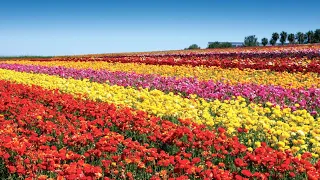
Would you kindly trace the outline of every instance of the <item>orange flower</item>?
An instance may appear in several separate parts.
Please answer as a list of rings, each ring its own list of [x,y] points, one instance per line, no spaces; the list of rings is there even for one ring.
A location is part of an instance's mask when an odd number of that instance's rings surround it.
[[[131,159],[127,158],[126,157],[125,161],[128,165],[129,164],[133,161]]]
[[[167,171],[165,170],[161,170],[160,172],[160,176],[163,177],[167,175]]]
[[[39,177],[38,175],[38,180],[45,180],[49,177],[46,175],[40,175]]]

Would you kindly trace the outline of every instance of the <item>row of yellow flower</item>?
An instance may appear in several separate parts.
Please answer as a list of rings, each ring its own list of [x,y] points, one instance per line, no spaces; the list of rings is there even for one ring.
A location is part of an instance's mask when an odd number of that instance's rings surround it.
[[[141,64],[135,63],[111,63],[98,61],[88,62],[77,62],[55,61],[44,62],[36,61],[8,61],[5,63],[12,63],[32,65],[53,66],[62,66],[71,68],[82,69],[103,69],[107,70],[112,71],[135,72],[139,74],[156,74],[164,76],[187,77],[197,77],[203,80],[209,80],[227,82],[232,84],[241,83],[251,83],[267,85],[278,85],[287,88],[298,88],[303,87],[308,88],[313,86],[320,87],[320,83],[313,83],[316,82],[320,82],[320,76],[316,73],[297,73],[279,72],[275,72],[267,70],[257,70],[249,69],[243,70],[235,69],[225,69],[217,67],[209,67],[199,66],[195,67],[187,66],[152,65]]]
[[[190,118],[199,123],[205,123],[210,126],[219,125],[226,126],[228,134],[238,134],[237,128],[243,127],[253,132],[241,135],[247,136],[245,144],[253,147],[260,146],[260,141],[266,141],[271,142],[271,146],[276,147],[282,150],[289,149],[299,153],[306,150],[313,152],[316,158],[320,154],[320,118],[315,119],[305,110],[300,110],[292,112],[289,108],[281,110],[279,106],[273,106],[267,102],[267,108],[259,104],[247,104],[242,97],[238,97],[233,100],[220,102],[222,101],[217,100],[209,102],[195,96],[190,99],[184,98],[172,93],[166,94],[162,91],[156,90],[126,88],[121,86],[112,86],[105,84],[101,84],[87,80],[66,79],[55,76],[51,76],[43,74],[36,74],[19,72],[8,70],[0,69],[0,79],[28,85],[35,84],[47,89],[60,89],[63,93],[78,94],[85,94],[90,99],[124,105],[143,110],[161,117],[164,116],[174,116],[182,118]]]

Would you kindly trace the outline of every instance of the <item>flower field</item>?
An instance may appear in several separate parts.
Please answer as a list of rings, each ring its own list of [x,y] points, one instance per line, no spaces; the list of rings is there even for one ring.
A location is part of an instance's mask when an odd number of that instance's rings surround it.
[[[218,49],[210,50],[110,54],[58,57],[43,59],[22,59],[0,61],[0,177],[6,179],[153,179],[178,180],[189,179],[237,179],[308,179],[313,180],[320,179],[320,45]]]

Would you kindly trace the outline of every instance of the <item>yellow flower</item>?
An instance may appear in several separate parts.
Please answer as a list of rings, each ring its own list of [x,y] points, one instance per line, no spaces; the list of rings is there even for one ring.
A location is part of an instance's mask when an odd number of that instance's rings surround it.
[[[299,139],[298,142],[299,145],[301,145],[305,144],[305,141],[301,139]]]
[[[277,143],[278,147],[283,147],[281,148],[285,147],[285,143],[281,141],[280,141]]]
[[[301,154],[298,154],[296,157],[300,159],[301,159]]]
[[[255,146],[257,147],[261,147],[261,143],[259,142],[255,142]]]
[[[299,147],[295,146],[291,148],[291,149],[293,153],[297,153],[300,149]]]
[[[272,107],[274,105],[270,102],[266,102],[266,105]]]
[[[320,156],[318,154],[312,153],[312,155],[314,158],[318,158]]]

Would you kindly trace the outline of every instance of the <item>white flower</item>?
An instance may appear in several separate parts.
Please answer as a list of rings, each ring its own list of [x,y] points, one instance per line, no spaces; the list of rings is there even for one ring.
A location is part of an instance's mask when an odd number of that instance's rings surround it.
[[[297,133],[302,136],[305,136],[305,134],[302,130],[298,130]]]

